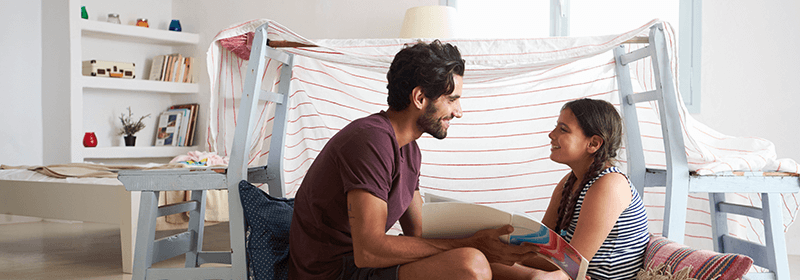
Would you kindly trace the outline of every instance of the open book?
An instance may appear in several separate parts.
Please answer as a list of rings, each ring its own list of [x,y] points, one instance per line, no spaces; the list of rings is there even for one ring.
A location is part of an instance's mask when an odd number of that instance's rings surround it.
[[[501,236],[501,240],[508,243],[518,245],[524,242],[535,244],[539,247],[539,255],[557,266],[573,279],[584,280],[588,266],[588,261],[584,258],[565,240],[561,236],[538,221],[523,213],[510,213],[493,207],[465,202],[450,202],[429,202],[422,205],[422,237],[429,238],[466,238],[483,229],[498,228],[508,224],[514,226],[514,231],[508,235]]]

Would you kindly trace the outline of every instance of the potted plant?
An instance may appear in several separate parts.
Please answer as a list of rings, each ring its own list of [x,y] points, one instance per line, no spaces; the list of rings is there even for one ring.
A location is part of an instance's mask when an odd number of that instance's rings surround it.
[[[122,124],[122,128],[120,130],[120,135],[125,135],[125,146],[134,146],[136,138],[134,134],[142,130],[146,126],[142,121],[146,118],[150,116],[150,114],[140,117],[138,121],[133,122],[133,116],[130,107],[128,107],[128,113],[127,117],[122,113],[119,118]]]

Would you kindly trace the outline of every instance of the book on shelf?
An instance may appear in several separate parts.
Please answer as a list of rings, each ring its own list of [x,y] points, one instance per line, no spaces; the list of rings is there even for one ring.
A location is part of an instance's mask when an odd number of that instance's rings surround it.
[[[189,125],[190,115],[190,110],[185,108],[181,109],[170,109],[166,112],[173,112],[181,114],[181,118],[178,127],[176,136],[176,146],[185,146],[186,135],[187,133],[187,129]]]
[[[189,83],[193,83],[197,82],[196,75],[196,71],[192,66],[195,61],[195,57],[186,57],[178,53],[166,55],[161,55],[153,57],[150,71],[149,80]]]
[[[498,228],[508,224],[514,226],[514,231],[510,234],[501,236],[501,240],[507,243],[518,245],[524,242],[536,245],[539,249],[537,254],[563,271],[572,279],[584,279],[588,268],[588,261],[580,255],[578,251],[558,234],[535,219],[523,213],[511,213],[494,207],[466,202],[456,201],[449,201],[445,202],[427,202],[422,205],[422,237],[429,238],[465,238],[471,236],[479,230]]]
[[[184,141],[181,142],[184,143],[184,146],[190,146],[194,145],[194,137],[199,106],[196,102],[187,104],[174,105],[169,108],[170,110],[177,109],[188,109],[189,113],[189,116],[186,122],[188,123],[184,136]]]
[[[179,130],[180,125],[182,120],[183,114],[182,112],[172,111],[169,110],[164,112],[159,116],[159,120],[156,135],[155,146],[177,146],[177,141]]]

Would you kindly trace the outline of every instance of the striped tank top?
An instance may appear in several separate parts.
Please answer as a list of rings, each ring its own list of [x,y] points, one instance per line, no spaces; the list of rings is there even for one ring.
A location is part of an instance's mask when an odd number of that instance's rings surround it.
[[[648,222],[643,202],[637,191],[628,180],[632,195],[632,200],[628,207],[622,212],[613,228],[595,255],[590,261],[587,273],[592,279],[634,279],[637,273],[643,266],[644,252],[649,240]],[[581,191],[576,206],[572,219],[566,233],[565,239],[570,242],[574,233],[586,193],[593,183],[601,177],[610,173],[619,173],[625,175],[616,167],[611,167],[604,170],[597,176],[588,182]]]

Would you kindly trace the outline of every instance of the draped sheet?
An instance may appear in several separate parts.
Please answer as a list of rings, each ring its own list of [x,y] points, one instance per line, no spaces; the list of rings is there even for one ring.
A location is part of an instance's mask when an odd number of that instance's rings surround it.
[[[589,37],[561,37],[526,39],[449,39],[443,41],[457,46],[466,61],[462,105],[464,117],[452,120],[447,139],[438,140],[424,134],[418,141],[422,154],[420,185],[421,191],[530,214],[537,219],[543,216],[554,186],[570,169],[549,159],[550,140],[547,135],[555,125],[561,106],[567,101],[584,97],[607,100],[619,108],[619,101],[612,49],[637,36],[647,36],[650,26],[660,21],[654,20],[626,33]],[[293,197],[313,160],[331,137],[349,122],[386,108],[386,72],[394,56],[406,44],[414,44],[416,40],[398,39],[309,40],[271,20],[253,20],[224,29],[215,38],[207,53],[207,62],[211,83],[210,117],[207,143],[210,150],[226,157],[230,150],[247,61],[246,50],[230,48],[231,43],[249,44],[247,33],[269,21],[268,38],[317,45],[317,48],[289,48],[281,50],[295,54],[291,85],[284,162],[286,196]],[[681,103],[681,120],[690,170],[703,174],[740,170],[798,172],[799,165],[791,159],[778,159],[773,144],[765,139],[724,135],[694,120]],[[665,160],[657,109],[652,103],[637,106],[647,166],[664,168]],[[707,194],[690,194],[685,244],[710,249],[711,227]],[[274,108],[273,104],[259,104],[258,125],[253,132],[257,136],[250,151],[250,165],[265,165],[267,160]],[[644,195],[652,232],[659,235],[663,219],[664,188],[647,188]],[[760,221],[741,218],[730,219],[731,234],[763,244],[763,228]],[[631,64],[631,75],[638,90],[653,90],[654,82],[649,58]],[[794,221],[798,209],[797,194],[784,195],[784,230]],[[268,60],[264,78],[264,90],[277,91],[279,63]],[[760,206],[759,194],[729,194],[734,200]],[[667,25],[672,70],[676,68],[676,41],[671,28]],[[626,168],[624,144],[619,157],[621,168]],[[627,43],[628,51],[643,46]]]

